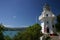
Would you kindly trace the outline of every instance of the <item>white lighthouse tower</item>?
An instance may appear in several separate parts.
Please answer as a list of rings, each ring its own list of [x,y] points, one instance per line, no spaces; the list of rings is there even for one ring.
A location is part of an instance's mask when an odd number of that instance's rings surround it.
[[[43,9],[42,13],[39,17],[39,19],[41,22],[41,24],[42,30],[41,30],[43,34],[48,34],[53,35],[55,32],[56,31],[54,26],[56,17],[52,11],[50,10],[50,6],[47,4],[46,3],[43,7]]]

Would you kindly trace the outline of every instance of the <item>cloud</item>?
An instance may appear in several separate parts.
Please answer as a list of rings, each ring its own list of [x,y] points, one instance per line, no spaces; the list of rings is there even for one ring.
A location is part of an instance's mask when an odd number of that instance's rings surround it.
[[[13,16],[14,20],[16,17],[17,16]]]
[[[21,26],[17,26],[20,28],[27,27],[29,26],[23,26],[25,25]]]
[[[5,27],[13,28],[13,26],[11,25],[6,25],[4,24]]]
[[[5,27],[14,28],[18,28],[29,27],[27,26],[16,26],[8,25],[4,25]]]

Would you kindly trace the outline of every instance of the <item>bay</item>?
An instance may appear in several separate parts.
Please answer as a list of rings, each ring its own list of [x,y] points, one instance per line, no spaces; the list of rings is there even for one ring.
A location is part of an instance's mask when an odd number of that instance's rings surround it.
[[[18,32],[19,31],[5,31],[3,32],[4,36],[8,36],[7,35],[11,37],[11,38],[15,36]]]

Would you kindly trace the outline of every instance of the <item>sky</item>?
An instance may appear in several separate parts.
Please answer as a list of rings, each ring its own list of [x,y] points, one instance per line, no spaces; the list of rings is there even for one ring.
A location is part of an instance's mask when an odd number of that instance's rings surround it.
[[[60,11],[60,0],[0,0],[0,23],[4,24],[6,27],[26,27],[32,25],[36,23],[36,19],[38,24],[39,23],[41,22],[38,20],[38,18],[41,14],[42,10],[43,12],[43,7],[45,3],[48,3],[50,6],[52,11],[55,15],[59,15]]]

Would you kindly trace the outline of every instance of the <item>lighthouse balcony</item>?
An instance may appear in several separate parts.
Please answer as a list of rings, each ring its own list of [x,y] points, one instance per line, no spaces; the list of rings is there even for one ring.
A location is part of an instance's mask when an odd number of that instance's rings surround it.
[[[56,17],[54,16],[47,16],[49,17],[43,16],[39,16],[39,20],[50,19],[56,19]]]
[[[42,20],[43,22],[43,20],[51,18],[51,17],[40,17],[39,20]],[[52,18],[52,19],[53,19],[54,18]]]
[[[39,15],[39,20],[41,20],[45,18],[44,14],[43,16],[42,14],[40,17]]]

